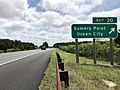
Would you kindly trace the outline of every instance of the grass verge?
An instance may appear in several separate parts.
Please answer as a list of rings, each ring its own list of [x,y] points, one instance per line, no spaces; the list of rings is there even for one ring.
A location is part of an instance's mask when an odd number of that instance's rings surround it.
[[[67,53],[63,51],[59,50],[58,51],[64,61],[65,65],[65,69],[69,71],[70,88],[64,88],[63,86],[63,90],[120,90],[120,68],[116,67],[112,67],[103,65],[102,64],[108,64],[108,62],[102,61],[97,61],[99,64],[95,65],[91,63],[93,63],[93,61],[92,59],[88,59],[83,57],[80,57],[80,62],[85,63],[83,64],[76,64],[75,61],[75,55],[73,54]],[[46,74],[41,84],[41,90],[57,90],[56,87],[56,73],[55,66],[56,68],[55,59],[55,52],[53,52],[51,59],[51,61],[47,70],[45,73]],[[113,82],[117,85],[114,87],[110,87],[102,80],[111,81]],[[100,63],[101,65],[99,65]]]
[[[51,56],[50,64],[48,66],[47,70],[45,71],[45,75],[42,81],[41,80],[40,90],[57,90],[57,86],[56,77],[56,60],[55,62],[56,56],[56,52],[54,51]]]

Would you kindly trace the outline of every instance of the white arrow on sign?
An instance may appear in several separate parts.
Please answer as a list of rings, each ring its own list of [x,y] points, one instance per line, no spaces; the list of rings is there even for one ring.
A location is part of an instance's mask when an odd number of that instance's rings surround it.
[[[111,31],[108,33],[111,34],[113,32],[115,32],[115,28],[111,28]]]

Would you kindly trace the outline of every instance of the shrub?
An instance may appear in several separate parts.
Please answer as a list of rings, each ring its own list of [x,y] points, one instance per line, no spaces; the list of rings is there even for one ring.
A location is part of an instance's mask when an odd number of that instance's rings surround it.
[[[120,48],[116,48],[116,49],[114,53],[114,59],[116,62],[116,63],[120,65]]]
[[[7,52],[12,52],[16,51],[16,49],[7,49]]]
[[[7,52],[10,52],[21,51],[21,49],[7,49]]]
[[[109,60],[108,57],[109,59],[109,55],[110,49],[108,48],[110,48],[108,43],[104,43],[102,44],[98,42],[96,42],[96,54],[98,59],[103,60]],[[83,43],[78,46],[79,51],[79,55],[85,57],[89,58],[93,58],[93,52],[94,54],[93,49],[93,44],[91,43]],[[75,45],[69,45],[67,46],[59,46],[59,49],[63,50],[70,53],[75,53]],[[114,44],[113,49],[115,60],[117,63],[120,62],[120,48],[117,48]]]

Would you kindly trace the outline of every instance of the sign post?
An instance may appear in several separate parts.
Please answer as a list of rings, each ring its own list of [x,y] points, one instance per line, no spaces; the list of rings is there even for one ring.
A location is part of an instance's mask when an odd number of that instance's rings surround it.
[[[113,58],[113,49],[112,38],[110,38],[110,54],[109,57],[111,66],[112,65],[114,65]]]
[[[76,63],[79,63],[79,58],[78,45],[78,39],[76,37],[75,41],[76,51]]]
[[[93,57],[94,61],[94,64],[96,64],[96,48],[95,41],[95,37],[93,40],[93,49],[94,53]]]

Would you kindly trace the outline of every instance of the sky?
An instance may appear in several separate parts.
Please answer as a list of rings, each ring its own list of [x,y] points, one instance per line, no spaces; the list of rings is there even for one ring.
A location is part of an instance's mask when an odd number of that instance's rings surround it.
[[[0,0],[0,38],[15,40],[20,40],[24,42],[31,42],[39,46],[40,45],[45,41],[46,41],[51,45],[58,42],[67,42],[74,41],[74,40],[71,36],[71,25],[75,23],[78,24],[88,24],[92,23],[92,18],[95,17],[117,17],[118,22],[117,24],[119,29],[120,25],[120,0]],[[90,40],[92,39],[79,39],[79,41]]]

